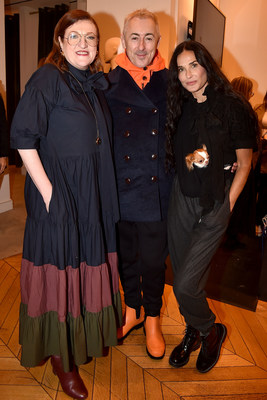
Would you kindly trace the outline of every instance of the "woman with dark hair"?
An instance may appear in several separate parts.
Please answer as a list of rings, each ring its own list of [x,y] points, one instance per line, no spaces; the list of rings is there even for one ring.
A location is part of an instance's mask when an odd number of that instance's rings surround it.
[[[98,54],[99,32],[95,21],[86,11],[72,10],[64,15],[55,26],[53,48],[43,66],[36,71],[28,82],[13,119],[11,135],[11,146],[18,149],[28,173],[25,186],[25,198],[27,213],[21,273],[20,342],[22,346],[21,364],[26,367],[36,367],[50,356],[54,373],[58,376],[64,392],[76,399],[85,399],[88,394],[76,366],[84,364],[93,356],[102,356],[105,347],[117,344],[117,329],[121,321],[121,306],[118,281],[117,258],[115,239],[115,223],[118,219],[118,208],[110,138],[110,115],[102,92],[107,86],[103,72],[99,72],[101,66]]]
[[[182,342],[172,351],[169,361],[172,366],[181,367],[189,361],[190,353],[202,346],[197,361],[197,370],[203,373],[207,372],[215,365],[219,358],[221,347],[227,332],[226,327],[220,323],[215,323],[215,316],[209,307],[204,290],[209,270],[209,264],[221,241],[235,203],[246,181],[251,165],[252,150],[255,139],[251,129],[255,116],[250,105],[233,90],[231,85],[209,53],[202,44],[192,41],[186,41],[177,46],[172,57],[169,70],[170,78],[167,96],[168,102],[166,160],[168,168],[175,167],[176,172],[171,194],[168,218],[168,242],[174,277],[173,289],[181,311],[186,323],[186,331]],[[235,174],[231,174],[231,167],[236,160],[237,168]]]

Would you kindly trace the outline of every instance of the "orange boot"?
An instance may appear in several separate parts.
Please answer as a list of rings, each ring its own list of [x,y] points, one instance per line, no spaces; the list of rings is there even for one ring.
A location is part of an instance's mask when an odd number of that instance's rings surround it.
[[[143,325],[144,319],[144,311],[142,307],[141,308],[140,312],[140,316],[137,320],[136,315],[136,310],[126,305],[125,313],[124,318],[124,325],[120,328],[118,330],[117,334],[118,340],[122,340],[126,338],[134,329],[138,329],[139,328]]]
[[[160,323],[160,317],[158,316],[154,317],[150,316],[147,316],[145,323],[146,345],[146,350],[148,355],[153,359],[162,359],[165,353],[165,342],[162,333]]]
[[[75,399],[80,400],[88,398],[88,392],[78,372],[77,366],[73,364],[72,370],[66,373],[63,369],[61,358],[60,356],[51,356],[51,362],[53,369],[54,374],[58,376],[60,382],[63,390],[67,395]]]

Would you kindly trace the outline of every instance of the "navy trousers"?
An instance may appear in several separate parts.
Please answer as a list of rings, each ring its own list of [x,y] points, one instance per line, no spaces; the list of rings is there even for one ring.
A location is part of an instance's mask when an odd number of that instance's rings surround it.
[[[162,303],[162,296],[164,288],[165,278],[165,261],[168,254],[167,241],[167,225],[166,221],[152,222],[138,222],[120,221],[118,224],[118,241],[119,267],[120,277],[124,292],[125,304],[136,309],[137,317],[139,316],[140,306],[143,304],[146,316],[159,316]]]
[[[168,239],[170,256],[174,275],[174,279],[173,288],[179,307],[181,313],[184,317],[187,325],[190,325],[197,329],[204,335],[209,331],[215,320],[215,316],[210,309],[206,298],[205,287],[208,276],[210,262],[219,245],[228,225],[231,213],[230,212],[229,196],[230,182],[226,185],[224,203],[215,202],[213,210],[202,217],[202,208],[199,204],[199,198],[192,198],[184,196],[181,192],[177,175],[174,180],[171,194],[168,218]]]

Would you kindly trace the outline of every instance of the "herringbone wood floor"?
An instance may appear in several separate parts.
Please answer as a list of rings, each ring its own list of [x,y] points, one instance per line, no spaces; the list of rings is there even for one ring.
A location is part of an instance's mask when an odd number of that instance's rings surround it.
[[[209,400],[267,400],[267,303],[259,302],[256,313],[212,300],[210,304],[219,321],[223,322],[228,327],[228,334],[218,364],[208,374],[201,374],[194,368],[198,352],[193,353],[188,364],[184,367],[177,370],[169,366],[168,357],[172,349],[181,340],[184,330],[184,322],[178,310],[171,286],[166,285],[162,310],[162,328],[167,346],[165,357],[159,361],[150,360],[145,351],[145,338],[141,329],[129,335],[124,344],[111,349],[108,356],[98,359],[93,359],[91,363],[80,368],[80,372],[88,389],[90,400]],[[20,298],[19,289],[19,276],[21,255],[0,259],[0,400],[59,400],[70,399],[62,391],[57,379],[52,372],[50,362],[41,367],[26,369],[20,366],[20,347],[18,343],[18,315]]]

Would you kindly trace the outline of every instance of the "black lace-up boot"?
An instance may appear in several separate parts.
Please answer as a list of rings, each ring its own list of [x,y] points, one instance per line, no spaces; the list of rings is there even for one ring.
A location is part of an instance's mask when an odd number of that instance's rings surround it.
[[[215,323],[212,327],[208,335],[203,337],[202,338],[202,342],[201,349],[197,361],[196,366],[199,372],[203,373],[207,372],[213,368],[217,362],[219,358],[222,344],[225,339],[227,332],[225,325],[219,323]]]
[[[177,368],[181,367],[187,364],[188,363],[191,352],[197,350],[200,346],[201,339],[200,338],[200,332],[191,326],[189,324],[186,329],[185,335],[182,341],[179,345],[175,347],[170,356],[169,361],[170,365]]]

